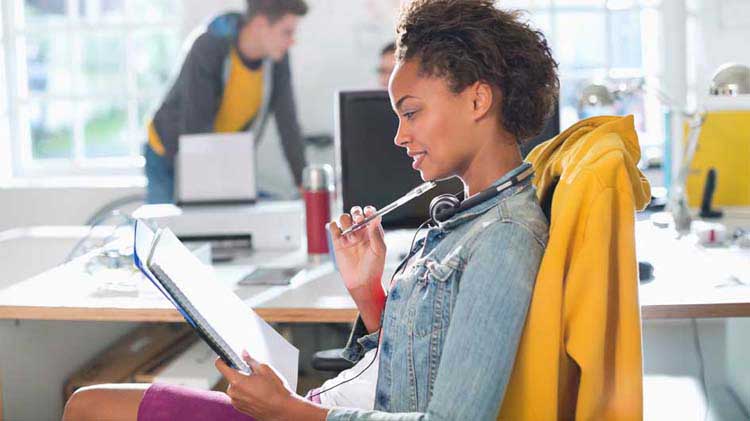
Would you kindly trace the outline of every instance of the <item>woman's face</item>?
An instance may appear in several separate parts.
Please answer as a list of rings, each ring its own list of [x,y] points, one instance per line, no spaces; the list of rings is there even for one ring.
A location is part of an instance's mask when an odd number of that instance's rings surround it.
[[[399,128],[394,140],[397,145],[404,148],[413,161],[412,167],[419,172],[423,180],[436,180],[464,174],[476,152],[476,142],[472,142],[472,128],[474,120],[474,103],[467,89],[458,94],[452,92],[444,78],[419,75],[420,62],[416,59],[398,64],[391,77],[389,91],[392,106],[398,116]]]

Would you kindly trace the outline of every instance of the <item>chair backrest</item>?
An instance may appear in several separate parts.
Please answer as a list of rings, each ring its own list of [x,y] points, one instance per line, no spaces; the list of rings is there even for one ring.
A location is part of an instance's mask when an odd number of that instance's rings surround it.
[[[555,190],[559,182],[559,178],[556,178],[550,185],[546,190],[546,191],[542,193],[540,201],[540,206],[549,223],[551,223],[552,209],[552,201]]]

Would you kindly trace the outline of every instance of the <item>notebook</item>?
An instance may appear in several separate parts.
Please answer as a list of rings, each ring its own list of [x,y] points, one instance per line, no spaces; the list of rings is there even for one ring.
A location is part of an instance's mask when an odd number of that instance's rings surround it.
[[[210,266],[205,265],[187,249],[168,228],[152,231],[143,221],[137,220],[135,225],[134,252],[134,263],[177,309],[208,346],[230,366],[249,374],[251,370],[241,357],[243,349],[247,351],[253,358],[274,368],[292,390],[296,390],[297,380],[299,351],[262,319],[229,288],[218,280]]]

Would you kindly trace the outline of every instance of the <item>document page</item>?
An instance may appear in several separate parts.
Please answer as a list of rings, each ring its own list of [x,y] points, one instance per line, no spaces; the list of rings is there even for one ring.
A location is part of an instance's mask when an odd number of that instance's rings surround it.
[[[237,355],[241,355],[243,350],[247,350],[253,358],[274,368],[287,383],[292,390],[296,390],[297,380],[299,351],[262,319],[227,286],[220,283],[209,266],[204,265],[185,247],[169,229],[163,229],[159,235],[148,266],[156,264],[168,276],[215,331],[231,348]]]

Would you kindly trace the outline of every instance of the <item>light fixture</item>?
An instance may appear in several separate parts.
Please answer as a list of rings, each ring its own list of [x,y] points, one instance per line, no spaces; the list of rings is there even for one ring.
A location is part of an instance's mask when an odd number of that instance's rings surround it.
[[[579,95],[579,108],[588,107],[592,107],[609,106],[613,105],[615,101],[615,97],[610,88],[603,83],[592,83],[585,86],[581,91]]]
[[[614,91],[606,81],[594,81],[585,85],[579,90],[577,98],[576,109],[577,117],[581,119],[594,116],[611,114],[615,113],[615,107],[618,98],[615,97]]]
[[[750,67],[744,65],[732,63],[728,63],[720,67],[713,75],[710,88],[710,94],[718,96],[735,96],[739,95],[750,94]]]

